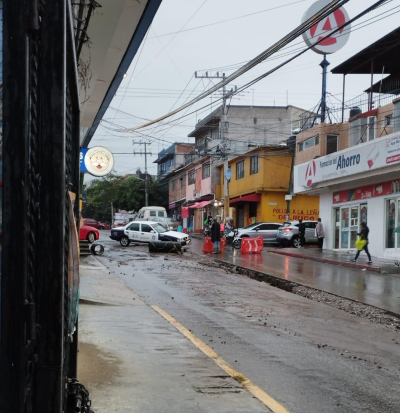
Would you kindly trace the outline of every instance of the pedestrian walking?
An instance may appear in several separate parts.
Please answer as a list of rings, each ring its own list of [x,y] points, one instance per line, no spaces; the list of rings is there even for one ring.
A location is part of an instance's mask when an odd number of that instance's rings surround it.
[[[304,247],[306,241],[305,240],[305,229],[306,231],[305,225],[301,219],[299,221],[299,229],[300,243],[301,247]]]
[[[325,236],[323,225],[321,219],[322,218],[318,218],[318,222],[316,228],[316,234],[318,241],[318,246],[320,250],[322,250]]]
[[[214,249],[213,253],[215,254],[219,254],[220,252],[220,244],[221,232],[220,225],[217,220],[218,219],[214,218],[213,221],[211,228],[211,241],[212,241],[214,245]]]
[[[369,229],[365,222],[361,222],[360,226],[361,228],[360,232],[357,234],[360,238],[359,241],[363,241],[361,244],[361,248],[359,249],[358,250],[356,255],[354,259],[350,260],[353,262],[356,262],[362,250],[364,250],[366,253],[369,259],[368,264],[372,264],[372,260],[368,247],[369,242],[368,239],[369,233]]]

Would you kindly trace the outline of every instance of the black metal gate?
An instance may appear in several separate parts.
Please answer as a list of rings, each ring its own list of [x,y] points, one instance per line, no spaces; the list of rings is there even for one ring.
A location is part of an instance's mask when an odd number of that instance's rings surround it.
[[[66,0],[3,0],[4,41],[3,64],[3,201],[2,209],[3,223],[2,247],[3,251],[1,283],[0,411],[16,413],[61,413],[65,408],[67,377],[76,377],[76,342],[68,334],[68,309],[69,192],[79,194],[79,107],[76,56],[70,2]]]

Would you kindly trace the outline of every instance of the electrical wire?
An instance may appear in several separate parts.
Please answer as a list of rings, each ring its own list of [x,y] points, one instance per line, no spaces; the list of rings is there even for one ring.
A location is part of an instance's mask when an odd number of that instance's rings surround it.
[[[158,37],[163,37],[181,33],[195,30],[229,22],[256,15],[283,8],[307,1],[308,0],[299,0],[294,2],[278,6],[273,8],[262,10],[252,13],[232,18],[204,25],[186,29],[178,32],[173,32],[167,33],[157,36]],[[149,38],[154,40],[154,37]]]
[[[348,2],[350,0],[334,0],[324,7],[317,13],[268,49],[253,59],[247,64],[230,75],[213,87],[196,98],[171,112],[151,122],[135,128],[131,128],[131,130],[135,130],[143,128],[159,122],[189,107],[215,92],[222,87],[230,83],[234,80],[274,54],[302,34],[308,30],[317,23]],[[326,36],[322,38],[312,45],[313,47],[330,37],[343,28],[347,27],[355,19],[353,19],[343,25]],[[390,0],[380,0],[374,5],[378,5]],[[368,12],[374,9],[368,8],[367,11]],[[358,18],[362,17],[365,14],[361,14]]]

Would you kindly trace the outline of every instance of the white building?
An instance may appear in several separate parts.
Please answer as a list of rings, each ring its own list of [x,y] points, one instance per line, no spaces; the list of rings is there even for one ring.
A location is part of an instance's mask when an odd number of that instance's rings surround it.
[[[324,248],[343,251],[355,250],[355,243],[361,222],[365,221],[370,229],[369,242],[369,248],[373,256],[389,258],[400,258],[400,234],[393,231],[400,225],[400,131],[386,136],[353,146],[335,153],[317,158],[296,166],[294,172],[294,193],[320,195],[320,216],[324,225],[326,235]]]

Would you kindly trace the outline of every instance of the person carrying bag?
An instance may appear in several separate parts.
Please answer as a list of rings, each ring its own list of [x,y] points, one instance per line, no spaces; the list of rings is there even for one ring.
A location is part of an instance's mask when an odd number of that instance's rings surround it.
[[[356,262],[362,250],[364,250],[366,253],[369,259],[368,264],[372,264],[372,259],[368,249],[368,242],[369,229],[367,226],[365,222],[361,222],[360,226],[361,228],[360,232],[357,234],[359,238],[356,242],[357,253],[354,259],[350,260],[353,262]]]

